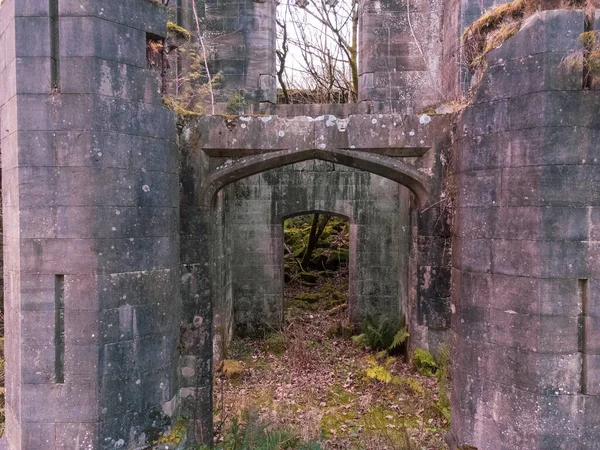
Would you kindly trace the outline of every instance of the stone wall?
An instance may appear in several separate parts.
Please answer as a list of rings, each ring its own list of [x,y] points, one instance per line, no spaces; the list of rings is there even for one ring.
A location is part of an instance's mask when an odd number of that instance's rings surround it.
[[[441,65],[442,49],[439,39],[443,32],[442,27],[445,17],[443,2],[436,0],[413,2],[403,2],[395,0],[381,0],[375,1],[361,0],[360,5],[359,34],[359,100],[373,102],[375,108],[385,107],[394,112],[417,113],[426,107],[444,101],[445,95],[441,90],[443,77],[452,77],[452,70],[446,72],[450,67]]]
[[[205,0],[203,28],[206,44],[210,52],[210,69],[211,75],[221,74],[221,81],[216,92],[216,101],[228,103],[238,94],[247,102],[264,102],[275,103],[276,99],[275,57],[274,53],[276,34],[275,12],[276,4],[275,0],[231,0],[226,2],[213,0]],[[246,111],[229,111],[237,114]]]
[[[286,217],[315,211],[341,214],[350,219],[350,269],[349,308],[351,321],[358,325],[368,316],[383,314],[395,320],[403,319],[408,305],[408,270],[411,239],[410,194],[408,190],[394,182],[381,177],[335,164],[316,160],[307,161],[267,171],[236,182],[226,193],[231,210],[227,227],[232,240],[233,256],[230,269],[233,280],[233,302],[235,331],[238,335],[259,334],[267,330],[279,328],[283,317],[283,222]]]
[[[146,67],[146,33],[166,35],[164,10],[145,0],[99,2],[31,2],[5,0],[0,7],[0,35],[4,36],[2,63],[2,156],[6,267],[6,404],[8,441],[10,449],[107,448],[130,448],[141,444],[166,427],[162,405],[173,398],[178,331],[175,311],[179,308],[177,159],[173,115],[162,107],[157,75]]]
[[[596,449],[600,433],[597,417],[600,410],[600,350],[597,337],[600,306],[596,287],[600,273],[597,237],[598,219],[599,91],[582,89],[582,67],[570,69],[560,61],[571,51],[582,47],[577,37],[584,31],[583,11],[547,11],[531,16],[516,35],[487,56],[489,65],[472,103],[461,116],[458,128],[461,133],[455,152],[458,178],[458,203],[453,276],[453,330],[455,337],[453,359],[452,431],[459,444],[468,444],[481,449],[494,448]]]

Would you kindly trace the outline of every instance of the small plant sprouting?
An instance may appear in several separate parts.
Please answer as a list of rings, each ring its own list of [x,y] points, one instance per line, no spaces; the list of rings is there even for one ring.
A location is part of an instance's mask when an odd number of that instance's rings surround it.
[[[239,92],[235,92],[237,93],[232,94],[227,104],[226,111],[228,114],[235,115],[241,115],[247,112],[249,105],[248,101],[244,97],[243,93]]]

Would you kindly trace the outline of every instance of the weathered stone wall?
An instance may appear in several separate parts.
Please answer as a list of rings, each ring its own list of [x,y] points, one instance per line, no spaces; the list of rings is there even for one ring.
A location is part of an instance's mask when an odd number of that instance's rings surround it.
[[[468,444],[481,449],[560,448],[592,449],[598,446],[600,427],[597,418],[600,411],[600,351],[597,334],[600,306],[596,288],[600,274],[597,243],[599,174],[599,91],[582,89],[582,67],[570,69],[560,62],[569,51],[582,48],[578,38],[585,28],[583,11],[547,11],[531,16],[517,34],[488,56],[488,68],[472,102],[459,120],[460,139],[457,143],[458,204],[453,277],[453,330],[455,337],[453,360],[452,431],[459,444]]]
[[[374,108],[388,108],[392,112],[417,113],[425,107],[441,102],[445,96],[441,89],[443,77],[451,77],[453,73],[445,73],[446,67],[440,64],[442,55],[440,40],[445,13],[442,1],[434,0],[414,2],[392,0],[381,0],[375,1],[361,0],[360,5],[359,34],[359,100],[375,102]]]
[[[229,195],[233,186],[229,186],[217,194],[217,205],[215,213],[217,241],[213,243],[213,255],[215,270],[215,277],[212,281],[215,294],[215,300],[213,308],[213,361],[218,361],[223,358],[225,347],[232,337],[234,324],[233,309],[233,300],[234,296],[233,279],[234,274],[233,265],[233,259],[237,256],[233,248],[233,240],[237,230],[232,224],[232,216],[231,199]]]
[[[31,2],[5,0],[0,7],[0,33],[2,37],[2,156],[6,267],[6,372],[7,432],[10,449],[105,448],[132,448],[145,442],[164,427],[163,404],[173,398],[178,331],[173,311],[179,308],[177,152],[174,143],[175,130],[172,114],[162,107],[156,74],[146,68],[146,33],[165,35],[165,13],[148,0],[97,2]]]
[[[214,0],[205,0],[203,28],[206,44],[210,52],[210,71],[212,76],[220,74],[222,80],[215,91],[215,101],[227,103],[233,99],[235,95],[241,95],[246,102],[266,102],[275,103],[276,99],[275,57],[274,52],[275,48],[276,30],[275,16],[276,2],[272,0],[257,1],[253,0],[231,0],[226,2]],[[245,111],[229,111],[235,113]]]
[[[146,68],[146,35],[164,36],[166,12],[149,0],[60,2],[5,0],[0,5],[0,143],[2,151],[5,274],[7,431],[10,449],[137,448],[168,424],[164,415],[183,411],[191,417],[195,435],[208,442],[212,425],[213,313],[219,314],[225,338],[234,324],[253,323],[258,315],[280,318],[282,221],[287,215],[322,210],[347,215],[353,223],[356,312],[368,311],[375,299],[408,315],[411,345],[439,349],[446,341],[451,312],[453,352],[452,433],[456,443],[485,448],[595,448],[600,436],[600,349],[597,345],[600,313],[596,286],[600,279],[597,242],[599,101],[596,81],[584,92],[582,71],[560,64],[566,54],[581,47],[582,11],[549,11],[530,17],[520,32],[488,55],[488,67],[470,105],[458,119],[454,163],[457,186],[446,175],[453,125],[447,117],[415,116],[421,108],[458,95],[459,31],[480,14],[481,4],[465,1],[403,3],[391,1],[365,2],[361,19],[361,106],[281,108],[281,116],[231,118],[205,117],[181,124],[179,168],[172,115],[162,107],[156,74]],[[225,85],[217,100],[225,102],[241,89],[252,103],[274,101],[274,2],[205,2],[200,19],[208,25],[214,72],[223,70]],[[192,21],[188,2],[180,1],[180,24]],[[453,259],[452,305],[450,305],[449,258]],[[452,195],[457,197],[451,250]]]
[[[331,163],[315,160],[308,161],[270,170],[236,182],[226,194],[231,208],[230,219],[227,225],[231,237],[234,257],[230,269],[233,279],[233,302],[235,331],[240,335],[255,334],[280,327],[283,315],[283,222],[286,217],[315,211],[341,214],[351,220],[349,308],[351,321],[359,325],[367,315],[384,314],[394,320],[400,320],[406,314],[408,302],[408,263],[411,243],[410,194],[406,188],[382,177]]]

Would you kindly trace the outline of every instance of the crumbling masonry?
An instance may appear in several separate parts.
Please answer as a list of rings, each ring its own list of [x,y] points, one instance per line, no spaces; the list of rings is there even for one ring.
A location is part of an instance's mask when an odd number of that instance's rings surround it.
[[[137,449],[156,438],[178,414],[192,415],[196,437],[208,441],[212,425],[212,362],[233,332],[251,334],[282,321],[282,223],[286,217],[305,212],[330,212],[350,218],[352,239],[350,309],[353,322],[378,312],[407,320],[412,346],[437,351],[447,344],[452,350],[452,424],[448,439],[451,448],[506,449],[594,449],[600,441],[600,107],[598,83],[583,80],[583,69],[560,63],[570,52],[581,49],[580,33],[600,28],[600,20],[579,10],[544,10],[528,18],[518,33],[487,55],[487,67],[467,106],[460,113],[444,107],[435,114],[420,114],[427,108],[461,97],[469,81],[460,56],[460,32],[482,14],[480,2],[470,0],[362,1],[360,7],[360,91],[357,105],[275,105],[275,3],[271,0],[208,0],[198,5],[205,32],[220,38],[211,50],[211,68],[224,76],[215,100],[225,103],[230,92],[242,92],[254,114],[236,117],[206,116],[179,119],[162,104],[158,72],[147,67],[146,42],[166,37],[169,8],[150,0],[0,0],[0,138],[2,161],[7,443],[10,450]],[[176,1],[178,22],[192,24],[187,0]]]

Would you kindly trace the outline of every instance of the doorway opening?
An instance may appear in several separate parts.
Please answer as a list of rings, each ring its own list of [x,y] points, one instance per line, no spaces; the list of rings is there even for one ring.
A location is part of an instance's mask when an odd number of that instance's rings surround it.
[[[293,323],[295,318],[313,323],[324,321],[320,328],[330,325],[334,316],[338,329],[345,328],[351,333],[347,312],[348,306],[350,266],[350,221],[345,217],[324,213],[315,212],[291,217],[284,221],[284,255],[284,285],[283,294],[285,323]]]
[[[436,378],[414,370],[390,344],[365,342],[365,329],[349,320],[352,304],[378,272],[356,253],[362,247],[357,236],[365,232],[351,219],[324,210],[284,217],[272,237],[282,245],[272,245],[280,252],[282,318],[280,327],[266,330],[262,336],[233,339],[226,350],[225,358],[215,366],[214,417],[217,440],[224,443],[221,448],[347,449],[380,449],[441,448],[447,422],[441,412]],[[374,317],[372,325],[376,333],[386,334],[379,317]],[[400,330],[392,329],[394,338]]]

